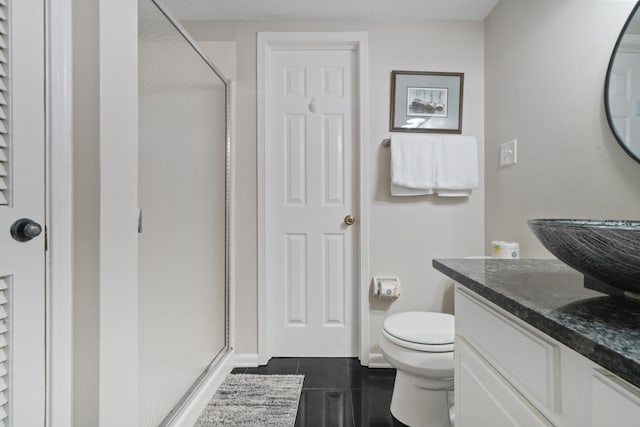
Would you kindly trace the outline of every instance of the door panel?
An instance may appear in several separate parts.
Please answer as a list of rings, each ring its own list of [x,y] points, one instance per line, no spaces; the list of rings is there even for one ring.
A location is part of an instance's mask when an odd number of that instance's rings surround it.
[[[323,237],[323,270],[324,304],[325,310],[323,318],[323,325],[343,326],[345,323],[346,297],[344,288],[346,275],[345,268],[345,240],[343,234],[325,234]]]
[[[45,410],[45,254],[44,232],[30,241],[18,242],[11,237],[10,229],[15,220],[28,217],[44,227],[45,213],[45,167],[44,8],[43,0],[21,0],[0,3],[0,45],[0,193],[0,329],[0,425],[27,426],[44,426]]]
[[[344,133],[343,115],[327,115],[323,117],[323,137],[324,157],[325,161],[323,163],[324,169],[323,173],[325,182],[323,187],[324,201],[324,205],[329,205],[340,206],[344,205],[345,175],[343,155],[344,145],[343,135]]]
[[[271,60],[266,95],[267,141],[270,157],[268,161],[267,252],[267,278],[271,291],[267,298],[269,325],[269,352],[273,356],[355,356],[354,298],[356,284],[354,276],[354,236],[357,226],[347,226],[343,221],[346,215],[355,214],[354,143],[355,53],[351,51],[315,51],[274,51]]]
[[[285,203],[288,205],[306,205],[306,189],[307,185],[306,180],[307,175],[306,160],[306,116],[298,114],[291,115],[285,114],[286,128],[285,132],[286,148],[287,150],[285,162],[286,176],[286,199]]]
[[[307,298],[306,285],[306,252],[307,242],[306,235],[297,235],[287,234],[285,237],[285,245],[287,256],[285,260],[285,277],[287,301],[286,313],[287,311],[287,326],[301,325],[305,325],[307,321],[306,298]]]

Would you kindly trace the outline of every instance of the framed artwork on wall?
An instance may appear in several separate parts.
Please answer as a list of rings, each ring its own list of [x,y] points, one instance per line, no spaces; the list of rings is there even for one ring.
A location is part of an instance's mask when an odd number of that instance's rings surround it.
[[[464,73],[438,72],[399,71],[392,71],[391,80],[390,131],[396,132],[462,133],[462,114]]]

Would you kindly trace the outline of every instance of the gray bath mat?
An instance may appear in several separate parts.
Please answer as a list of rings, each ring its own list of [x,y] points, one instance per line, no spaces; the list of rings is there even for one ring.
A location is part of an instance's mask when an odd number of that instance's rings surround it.
[[[196,422],[195,427],[228,426],[294,426],[304,375],[266,375],[230,374],[223,382],[214,396]]]

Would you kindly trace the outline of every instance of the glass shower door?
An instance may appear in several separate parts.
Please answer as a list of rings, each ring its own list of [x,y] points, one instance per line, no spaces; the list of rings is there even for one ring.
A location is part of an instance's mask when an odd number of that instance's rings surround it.
[[[141,214],[139,244],[139,368],[140,426],[155,426],[160,424],[216,359],[228,349],[227,280],[227,246],[228,106],[228,84],[172,20],[151,0],[139,0],[139,203]]]

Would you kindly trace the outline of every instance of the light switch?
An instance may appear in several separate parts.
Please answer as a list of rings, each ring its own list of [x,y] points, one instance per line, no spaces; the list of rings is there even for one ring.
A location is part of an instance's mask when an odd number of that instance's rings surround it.
[[[500,166],[504,166],[511,165],[517,163],[517,140],[514,140],[501,144],[500,149],[500,155],[499,160]]]

